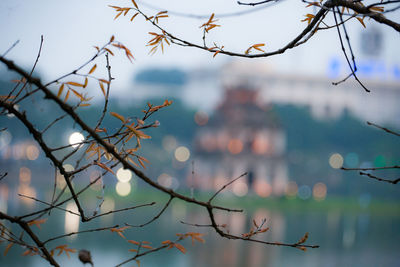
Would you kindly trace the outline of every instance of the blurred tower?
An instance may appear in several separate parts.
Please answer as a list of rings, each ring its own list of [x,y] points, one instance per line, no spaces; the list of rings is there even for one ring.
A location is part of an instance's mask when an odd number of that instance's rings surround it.
[[[198,129],[195,138],[195,153],[196,175],[194,186],[206,190],[216,190],[232,179],[247,171],[248,175],[232,185],[233,192],[238,195],[243,195],[252,190],[259,195],[264,197],[283,194],[288,180],[287,165],[284,157],[286,142],[285,134],[277,118],[268,105],[262,104],[258,95],[259,90],[248,80],[235,86],[231,83],[226,86],[223,99],[206,125]]]

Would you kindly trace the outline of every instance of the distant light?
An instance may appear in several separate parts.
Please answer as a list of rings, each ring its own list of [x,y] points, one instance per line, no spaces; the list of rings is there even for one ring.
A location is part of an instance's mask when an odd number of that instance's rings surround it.
[[[298,187],[296,182],[295,181],[291,181],[287,184],[286,191],[286,195],[288,198],[292,198],[296,196],[298,191]]]
[[[39,150],[36,145],[35,145],[31,144],[33,145],[28,145],[26,148],[26,156],[29,160],[33,160],[32,161],[37,159],[39,155]]]
[[[75,232],[79,230],[79,225],[80,217],[74,214],[67,212],[65,212],[65,233]],[[78,210],[75,203],[71,202],[67,204],[66,209],[75,213],[78,213]],[[77,235],[72,235],[68,238],[72,239],[75,239]]]
[[[129,195],[129,194],[131,191],[131,186],[129,182],[125,183],[121,182],[118,182],[116,185],[116,190],[117,194],[121,196],[125,196]]]
[[[351,168],[355,168],[358,167],[359,163],[359,159],[358,154],[354,153],[349,153],[345,156],[345,160],[344,160],[347,167]]]
[[[74,148],[79,147],[77,146],[81,145],[81,141],[82,143],[85,139],[84,136],[79,132],[75,132],[71,134],[69,138],[69,144]]]
[[[261,197],[268,197],[271,193],[272,189],[268,182],[260,179],[259,179],[255,181],[254,185],[254,189],[257,195],[258,195]]]
[[[253,153],[260,155],[265,154],[268,152],[269,148],[269,143],[267,138],[261,135],[257,135],[254,140],[252,144],[252,149]]]
[[[177,146],[177,142],[175,137],[170,135],[168,135],[164,137],[162,141],[162,145],[165,150],[169,152],[173,151]]]
[[[320,201],[324,200],[326,197],[327,192],[327,188],[325,184],[321,182],[317,183],[316,183],[313,188],[313,196],[315,200]]]
[[[10,143],[12,139],[12,135],[6,130],[2,130],[4,131],[0,132],[0,149],[2,149],[10,144]]]
[[[19,160],[24,158],[25,156],[25,152],[24,145],[20,144],[18,144],[13,146],[13,156],[15,160]]]
[[[202,111],[199,111],[195,113],[194,118],[195,122],[200,126],[202,126],[206,125],[209,119],[209,118],[208,114]]]
[[[228,149],[230,153],[235,154],[239,154],[243,149],[243,144],[241,140],[239,139],[231,139],[228,144]]]
[[[21,167],[20,169],[19,176],[20,184],[27,185],[29,185],[31,181],[31,170],[29,168],[25,167]]]
[[[36,190],[32,187],[26,184],[20,184],[22,185],[18,186],[18,194],[24,195],[27,196],[34,198],[36,198]],[[24,203],[28,205],[33,205],[35,204],[35,200],[29,198],[23,197],[22,196],[21,201]]]
[[[169,187],[168,188],[172,185],[172,177],[167,174],[163,173],[158,177],[158,179],[157,180],[159,184],[165,187]]]
[[[190,157],[190,152],[188,148],[183,146],[179,146],[175,151],[175,154],[174,154],[177,161],[184,162],[186,162]]]
[[[240,197],[245,196],[248,192],[248,187],[246,183],[242,181],[238,181],[233,184],[232,190],[234,194]]]
[[[329,163],[332,168],[337,169],[341,168],[343,165],[343,161],[344,161],[342,156],[338,153],[335,153],[331,155],[329,159]]]
[[[116,173],[116,176],[119,181],[125,183],[130,181],[132,177],[132,172],[130,170],[126,169],[125,169],[121,167],[121,168],[118,169]]]
[[[307,185],[303,185],[299,187],[298,192],[298,197],[303,200],[306,200],[310,198],[311,196],[311,190],[309,186]]]

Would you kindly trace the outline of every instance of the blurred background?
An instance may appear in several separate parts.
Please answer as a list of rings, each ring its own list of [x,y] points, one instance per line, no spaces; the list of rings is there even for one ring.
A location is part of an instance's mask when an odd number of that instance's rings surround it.
[[[111,58],[112,74],[116,79],[111,88],[109,110],[128,117],[140,116],[147,102],[161,105],[165,99],[173,100],[173,105],[156,113],[152,119],[160,121],[160,127],[146,131],[153,139],[143,141],[142,155],[150,161],[145,173],[161,184],[205,200],[223,185],[244,172],[249,174],[225,190],[218,198],[219,204],[244,208],[244,213],[218,213],[217,222],[227,225],[232,233],[241,234],[250,231],[253,219],[260,221],[266,217],[269,231],[259,238],[271,241],[294,242],[310,231],[309,243],[322,246],[305,252],[297,249],[265,246],[221,239],[214,232],[185,225],[178,221],[207,224],[207,212],[175,200],[163,216],[147,228],[132,229],[126,232],[129,239],[146,240],[155,244],[167,239],[173,240],[175,233],[198,231],[205,233],[206,244],[183,243],[188,250],[186,256],[173,249],[142,258],[144,266],[399,266],[400,210],[398,185],[379,182],[339,168],[362,168],[400,165],[400,138],[365,124],[369,121],[399,131],[400,127],[400,41],[395,32],[367,20],[365,30],[358,21],[349,21],[348,29],[358,65],[358,76],[371,91],[367,93],[351,79],[334,87],[332,83],[345,77],[349,71],[335,31],[320,31],[309,42],[280,56],[263,59],[237,59],[188,48],[170,46],[150,57],[146,42],[151,39],[148,33],[156,30],[138,16],[132,23],[127,16],[113,20],[115,13],[107,5],[129,6],[131,1],[4,1],[0,3],[1,38],[0,53],[6,51],[16,40],[20,41],[6,57],[29,69],[35,61],[40,42],[40,35],[44,36],[43,48],[35,74],[45,82],[51,81],[77,67],[94,54],[93,45],[101,45],[108,41],[111,35],[131,49],[136,60],[132,64],[119,54]],[[167,9],[171,16],[160,23],[177,36],[198,43],[203,41],[200,27],[214,11],[221,27],[209,32],[208,40],[231,50],[242,52],[255,43],[265,43],[268,52],[286,44],[304,28],[303,16],[316,10],[300,2],[286,1],[258,7],[239,7],[235,1],[157,1],[136,1],[148,15]],[[1,116],[0,124],[8,130],[0,131],[0,171],[10,173],[0,183],[0,210],[15,215],[41,208],[41,204],[17,195],[22,194],[50,201],[55,170],[21,124],[12,116]],[[103,177],[105,188],[102,212],[155,200],[159,210],[167,200],[167,196],[154,192],[132,174],[117,167],[116,175],[108,174]],[[95,266],[112,266],[132,256],[129,245],[117,235],[108,231],[103,233],[89,233],[54,241],[54,246],[67,243],[70,247],[91,250]],[[88,225],[81,224],[76,216],[55,210],[39,233],[49,237],[62,233],[122,223],[140,224],[153,217],[159,211],[145,208],[139,211],[106,216]],[[55,127],[46,137],[51,146],[64,145],[80,139],[80,130],[69,120]],[[44,115],[58,111],[43,99],[35,98],[18,108],[25,110],[38,127],[45,125]],[[91,106],[81,110],[80,114],[88,124],[95,124],[103,106],[103,96],[96,83],[89,84],[87,90],[94,98]],[[42,266],[46,263],[38,257],[22,257],[23,250],[14,246],[7,256],[0,254],[0,264],[20,266]],[[11,80],[21,78],[0,66],[0,95],[4,95],[13,85]],[[88,211],[96,209],[101,186],[96,184],[82,197]],[[76,186],[82,187],[102,171],[94,167],[73,180]],[[74,253],[70,259],[63,255],[57,258],[63,266],[80,266]],[[379,171],[378,176],[399,179],[399,171]],[[116,128],[120,123],[111,117],[105,120],[106,128]],[[395,20],[400,18],[398,11],[387,15]],[[105,76],[106,68],[99,69],[104,60],[100,59],[98,70]],[[62,177],[56,175],[59,188],[63,186]],[[65,209],[77,209],[71,201]],[[72,160],[65,168],[74,169]]]

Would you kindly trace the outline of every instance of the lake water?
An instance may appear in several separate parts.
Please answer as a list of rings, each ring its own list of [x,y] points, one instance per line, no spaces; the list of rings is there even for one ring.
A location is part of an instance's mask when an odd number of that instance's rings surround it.
[[[174,267],[199,266],[305,266],[310,267],[329,266],[400,266],[400,205],[391,202],[389,209],[384,203],[374,207],[350,207],[343,201],[338,204],[326,204],[313,201],[285,200],[269,202],[269,200],[259,200],[256,205],[248,204],[244,213],[232,213],[218,212],[216,219],[219,224],[227,224],[231,233],[239,234],[249,232],[254,218],[259,223],[263,218],[267,219],[266,226],[271,227],[269,231],[255,237],[263,240],[285,242],[296,242],[307,232],[311,233],[307,243],[321,245],[316,249],[309,249],[305,252],[294,248],[268,246],[243,241],[223,239],[209,229],[180,224],[180,220],[190,223],[208,224],[206,211],[182,204],[178,201],[174,202],[160,219],[144,228],[132,228],[125,231],[124,235],[129,239],[139,241],[149,241],[153,247],[159,246],[163,240],[176,240],[176,233],[196,232],[205,233],[205,244],[196,242],[193,246],[190,240],[185,240],[182,244],[187,250],[186,255],[175,249],[159,251],[141,258],[141,266],[169,266]],[[108,231],[88,233],[61,239],[48,243],[50,249],[63,244],[76,249],[86,249],[91,251],[95,266],[113,266],[133,256],[128,250],[136,247],[114,233]],[[141,224],[156,214],[163,204],[161,200],[156,209],[148,208],[103,217],[96,222],[83,225],[73,216],[69,217],[62,211],[55,211],[41,229],[33,229],[44,239],[61,233],[97,227],[111,226],[117,223]],[[0,259],[0,266],[48,266],[46,262],[38,256],[22,256],[23,249],[13,246],[6,258],[1,252]],[[77,253],[73,253],[70,259],[65,255],[55,256],[62,266],[83,266],[77,258]],[[137,266],[134,261],[123,266]],[[0,249],[4,251],[5,245],[0,243]],[[13,224],[13,229],[19,228]]]

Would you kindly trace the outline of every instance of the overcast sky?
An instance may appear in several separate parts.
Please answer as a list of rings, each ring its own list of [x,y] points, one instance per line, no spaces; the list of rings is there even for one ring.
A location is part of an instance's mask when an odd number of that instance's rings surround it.
[[[76,0],[63,1],[59,0],[0,0],[0,54],[5,51],[18,39],[19,43],[6,57],[24,66],[31,66],[35,59],[40,41],[40,36],[44,35],[44,44],[42,54],[37,69],[45,80],[53,79],[71,70],[89,58],[94,52],[93,45],[101,45],[108,41],[111,35],[131,49],[136,59],[132,65],[122,54],[112,59],[113,72],[116,79],[116,85],[122,89],[127,88],[135,71],[151,66],[175,66],[187,69],[204,68],[216,69],[233,59],[219,54],[215,59],[211,54],[192,48],[168,47],[164,54],[148,55],[149,47],[145,46],[150,37],[148,32],[156,30],[138,16],[132,24],[127,16],[114,20],[115,13],[108,5],[130,6],[132,1]],[[222,17],[218,21],[222,26],[212,31],[208,38],[210,43],[214,41],[230,50],[242,52],[251,45],[257,43],[266,43],[266,50],[272,50],[287,43],[305,27],[306,23],[301,21],[306,13],[312,13],[312,7],[305,10],[305,4],[300,1],[287,0],[279,4],[240,16]],[[258,60],[270,65],[271,69],[278,71],[327,75],[328,64],[334,57],[344,61],[341,55],[340,45],[335,31],[325,31],[317,34],[313,40],[303,46],[276,57]],[[238,6],[234,0],[195,0],[168,0],[136,1],[149,14],[154,14],[158,11],[143,5],[149,3],[161,9],[195,15],[209,16],[213,12],[220,15],[256,9],[252,7]],[[371,58],[359,52],[361,25],[356,21],[348,26],[358,60],[375,60],[389,66],[393,66],[400,63],[400,55],[398,48],[400,44],[399,34],[390,29],[384,30],[384,51],[376,58]],[[207,20],[172,16],[160,22],[170,31],[180,37],[201,44],[202,33],[199,26]],[[366,21],[368,30],[375,25],[372,21]],[[396,19],[400,17],[398,13],[390,15]]]

